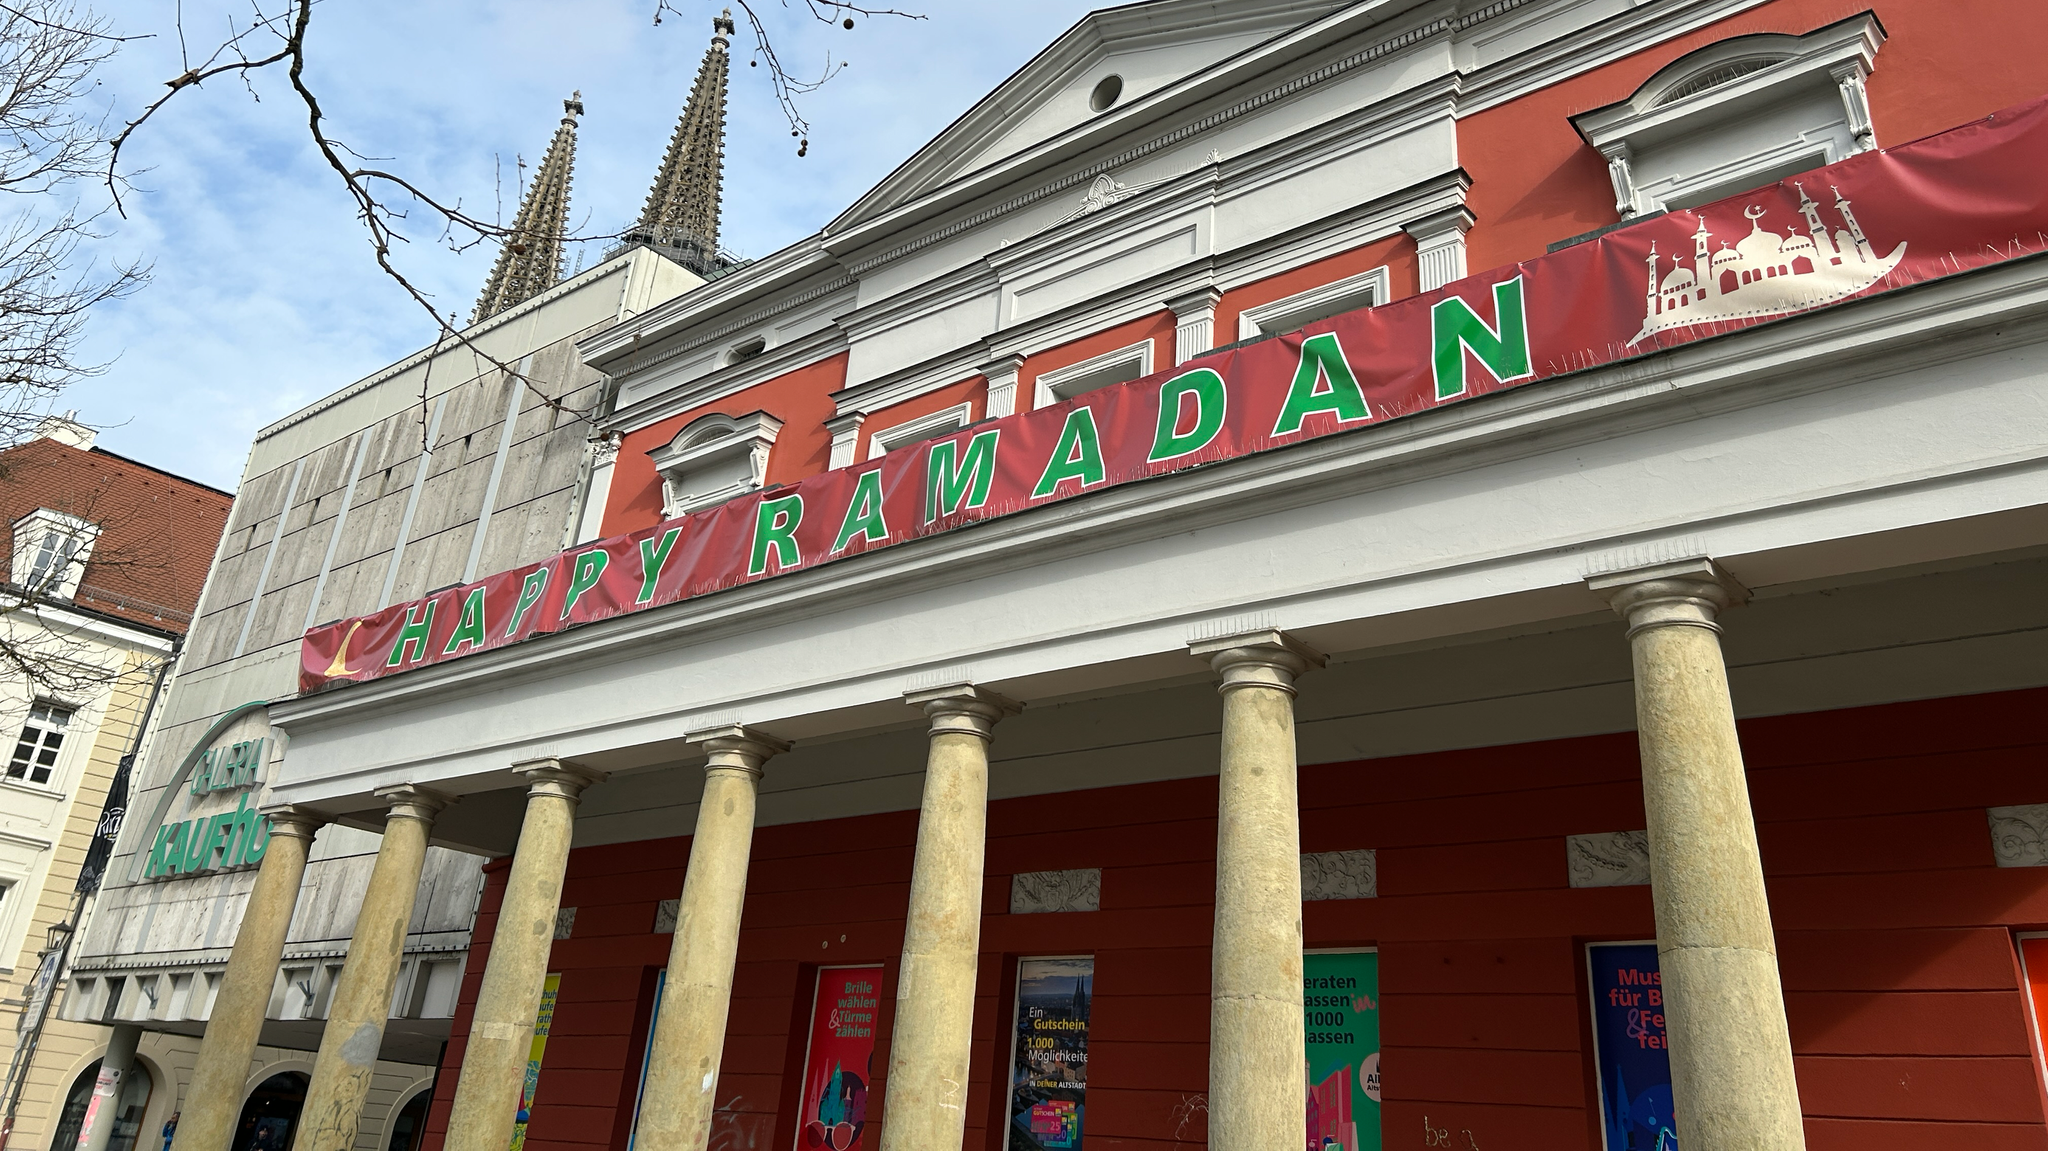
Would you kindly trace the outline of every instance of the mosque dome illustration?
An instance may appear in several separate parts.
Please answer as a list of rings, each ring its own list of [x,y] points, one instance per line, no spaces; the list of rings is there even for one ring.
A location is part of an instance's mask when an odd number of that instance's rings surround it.
[[[1907,245],[1901,241],[1889,255],[1879,256],[1854,216],[1851,202],[1835,189],[1834,207],[1841,225],[1831,233],[1816,204],[1796,181],[1806,233],[1791,225],[1783,235],[1762,225],[1768,211],[1752,204],[1743,212],[1751,225],[1749,233],[1731,246],[1725,239],[1717,250],[1709,246],[1714,237],[1704,214],[1699,215],[1691,267],[1676,253],[1669,257],[1672,267],[1660,276],[1661,258],[1653,241],[1649,255],[1645,324],[1630,346],[1663,331],[1716,322],[1784,314],[1840,300],[1868,288],[1889,274],[1903,259]]]

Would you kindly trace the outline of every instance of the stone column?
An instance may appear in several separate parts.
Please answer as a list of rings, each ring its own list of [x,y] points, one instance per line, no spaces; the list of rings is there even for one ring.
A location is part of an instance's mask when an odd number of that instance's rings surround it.
[[[606,775],[548,758],[515,764],[513,770],[528,781],[526,809],[479,991],[448,1125],[446,1151],[501,1151],[510,1144],[517,1118],[538,1008],[544,989],[573,832],[574,814],[582,791]]]
[[[715,1091],[724,1044],[755,819],[757,789],[765,760],[789,746],[751,728],[732,726],[687,735],[710,754],[685,880],[680,899],[664,991],[649,1056],[645,1091],[636,1134],[636,1145],[697,1151],[707,1146],[716,1098]]]
[[[374,1073],[400,967],[433,819],[450,798],[427,788],[403,785],[375,792],[389,804],[382,841],[369,882],[357,912],[356,924],[332,1000],[293,1146],[296,1151],[353,1151],[362,1108]]]
[[[1304,1121],[1304,1033],[1299,824],[1293,703],[1295,678],[1325,661],[1321,654],[1280,631],[1266,630],[1191,644],[1191,653],[1207,657],[1220,676],[1223,705],[1212,986],[1209,1092],[1209,1140],[1220,1151],[1262,1151],[1301,1144]]]
[[[310,844],[325,818],[301,808],[274,808],[264,811],[271,824],[268,842],[207,1021],[175,1136],[173,1151],[226,1151],[230,1146],[304,875]]]
[[[1801,1114],[1759,850],[1719,640],[1718,613],[1743,595],[1741,587],[1703,559],[1589,580],[1629,622],[1653,891],[1678,1132],[1681,1146],[1789,1151],[1804,1147]]]
[[[132,1068],[142,1029],[134,1024],[119,1024],[112,1027],[107,1050],[103,1055],[78,1147],[79,1151],[106,1151],[113,1133],[123,1083]],[[73,1151],[68,1148],[53,1148],[52,1151]]]
[[[892,1036],[881,1151],[947,1151],[961,1147],[964,1128],[984,870],[988,748],[994,723],[1021,706],[993,692],[965,684],[906,694],[906,700],[930,716],[929,747]]]

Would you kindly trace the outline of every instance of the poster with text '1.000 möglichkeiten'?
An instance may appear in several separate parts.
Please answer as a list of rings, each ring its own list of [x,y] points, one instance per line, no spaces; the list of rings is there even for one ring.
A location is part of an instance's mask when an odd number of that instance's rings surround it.
[[[1376,951],[1310,952],[1303,956],[1306,1084],[1306,1147],[1311,1151],[1377,1151],[1381,1148],[1379,1022]]]
[[[1089,1027],[1092,999],[1093,959],[1085,957],[1025,959],[1019,960],[1016,1020],[1006,1147],[1011,1151],[1067,1151],[1080,1148],[1084,1123]]]
[[[1605,1151],[1677,1151],[1661,975],[1655,943],[1587,945],[1595,1049]]]

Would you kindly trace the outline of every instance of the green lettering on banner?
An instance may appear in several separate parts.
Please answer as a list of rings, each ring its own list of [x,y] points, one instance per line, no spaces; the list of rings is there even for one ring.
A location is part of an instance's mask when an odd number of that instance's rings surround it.
[[[597,585],[609,561],[609,554],[603,548],[596,548],[577,554],[572,566],[571,582],[561,612],[561,619],[567,620],[573,609],[582,596]]]
[[[802,522],[803,500],[799,494],[777,499],[764,499],[758,507],[748,575],[759,575],[767,570],[768,554],[773,549],[778,568],[785,569],[801,563],[801,551],[794,534]]]
[[[1317,412],[1332,412],[1341,423],[1371,419],[1370,410],[1335,332],[1308,337],[1302,344],[1297,370],[1271,435],[1277,437],[1299,433],[1306,417]]]
[[[1033,499],[1051,495],[1061,483],[1069,479],[1079,479],[1083,488],[1102,482],[1105,474],[1097,429],[1091,407],[1081,406],[1072,410],[1065,421],[1057,444],[1032,494]]]
[[[652,600],[660,577],[674,545],[682,531],[682,526],[669,528],[657,541],[652,538],[642,539],[639,544],[643,570],[643,583],[635,601],[636,605],[644,605]]]
[[[504,635],[508,639],[516,632],[527,613],[538,605],[544,594],[549,578],[550,567],[544,566],[531,573],[523,580],[520,594]]]
[[[962,460],[958,441],[951,440],[932,445],[927,455],[925,522],[930,523],[944,515],[953,514],[965,508],[972,509],[982,507],[987,500],[995,473],[999,431],[993,429],[974,435],[968,443]]]
[[[406,609],[404,622],[386,664],[386,668],[396,668],[405,663],[423,659],[427,655],[435,608],[438,601],[429,599],[425,604]]]
[[[1159,396],[1159,413],[1155,440],[1147,462],[1158,462],[1194,453],[1208,446],[1224,426],[1227,408],[1227,388],[1221,376],[1213,369],[1201,368],[1184,373],[1163,384]],[[1187,397],[1195,399],[1194,426],[1185,434],[1177,432]]]
[[[454,654],[465,644],[481,646],[486,640],[485,606],[486,602],[485,589],[480,586],[471,590],[464,602],[459,622],[444,648],[444,655]]]
[[[1432,368],[1438,401],[1464,394],[1467,389],[1465,352],[1469,351],[1498,382],[1505,382],[1533,375],[1524,306],[1522,278],[1518,276],[1492,286],[1498,328],[1488,326],[1462,298],[1453,296],[1439,302],[1431,308]]]
[[[864,473],[856,478],[856,486],[841,527],[831,550],[836,554],[858,535],[866,544],[886,539],[887,531],[883,508],[883,494],[881,486],[881,470],[877,468]]]

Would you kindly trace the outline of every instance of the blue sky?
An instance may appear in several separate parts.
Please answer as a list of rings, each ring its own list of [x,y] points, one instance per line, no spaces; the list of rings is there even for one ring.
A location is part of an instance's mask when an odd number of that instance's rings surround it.
[[[256,77],[252,92],[227,77],[178,96],[136,139],[127,166],[138,186],[97,257],[152,263],[153,283],[92,317],[85,354],[112,366],[59,401],[102,430],[100,446],[208,483],[234,488],[255,430],[432,340],[428,319],[377,269],[338,182],[307,143],[302,112],[279,75]],[[653,26],[654,0],[433,0],[326,0],[313,18],[309,75],[336,137],[441,195],[492,215],[501,171],[505,219],[516,209],[514,156],[536,164],[571,89],[585,100],[572,198],[574,220],[593,231],[617,230],[636,215],[705,48],[718,2],[671,0],[685,12]],[[908,0],[926,21],[875,18],[844,31],[768,0],[759,6],[791,71],[816,73],[828,54],[851,65],[802,105],[812,124],[808,157],[799,159],[762,69],[746,67],[747,33],[737,37],[728,123],[723,243],[741,254],[760,257],[816,230],[1096,4],[1073,0],[1003,4]],[[181,70],[171,0],[132,0],[114,7],[121,32],[155,35],[132,43],[101,74],[98,94],[113,116],[132,110]],[[396,259],[409,276],[466,319],[495,251],[449,252],[423,217]],[[184,0],[186,41],[199,46],[247,5]]]

